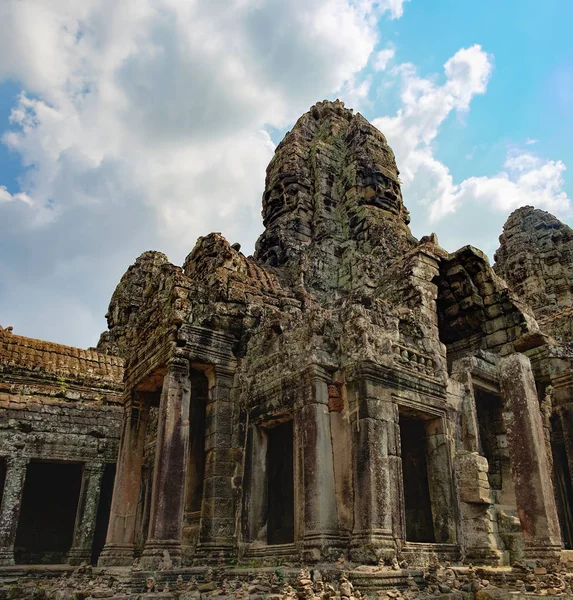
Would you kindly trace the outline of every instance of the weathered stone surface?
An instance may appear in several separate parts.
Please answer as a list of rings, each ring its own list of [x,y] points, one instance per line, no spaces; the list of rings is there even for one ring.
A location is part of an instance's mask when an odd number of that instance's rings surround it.
[[[511,214],[505,223],[500,240],[500,246],[495,255],[495,270],[533,310],[543,329],[555,337],[564,341],[571,341],[573,337],[573,230],[549,213],[529,206],[518,209]]]
[[[129,268],[122,278],[113,295],[106,316],[108,324],[108,330],[102,334],[98,346],[99,350],[108,354],[125,357],[129,351],[131,345],[138,342],[132,337],[137,330],[137,320],[144,318],[141,309],[146,303],[146,298],[157,290],[153,284],[158,278],[162,266],[168,264],[167,256],[159,252],[149,251],[142,254]]]
[[[439,326],[442,341],[448,346],[448,359],[452,361],[480,350],[497,352],[505,354],[515,351],[515,343],[527,334],[538,332],[539,327],[529,306],[493,272],[486,256],[479,250],[470,246],[466,246],[449,256],[441,262],[438,283],[439,294],[437,300]]]
[[[519,516],[523,532],[526,555],[537,557],[547,557],[558,558],[560,554],[561,544],[555,500],[551,482],[550,463],[544,438],[542,422],[534,379],[529,360],[524,355],[515,354],[501,359],[500,387],[505,400],[503,417],[506,427]]]
[[[64,358],[37,360],[35,344],[22,341],[10,368],[27,391],[36,363],[44,378],[77,377],[82,410],[88,410],[87,385],[104,394],[100,412],[122,396],[124,416],[106,545],[99,559],[100,568],[132,566],[125,589],[155,597],[227,596],[355,598],[351,582],[343,575],[337,590],[328,588],[344,565],[362,590],[382,590],[386,598],[416,598],[421,584],[429,594],[451,598],[502,597],[506,590],[519,591],[508,565],[524,559],[547,562],[558,557],[561,543],[573,546],[573,409],[573,353],[545,320],[568,305],[568,294],[556,291],[571,266],[566,250],[570,233],[547,216],[538,221],[532,208],[516,212],[507,223],[495,272],[484,253],[468,245],[449,255],[432,233],[418,241],[410,233],[394,156],[382,133],[339,102],[320,102],[300,118],[279,146],[268,168],[263,203],[264,231],[251,258],[216,232],[200,238],[180,268],[157,252],[146,252],[127,270],[111,299],[107,326],[96,351],[64,350]],[[224,570],[238,562],[243,566],[320,565],[311,578],[307,570],[289,580],[297,589],[282,588],[261,570],[239,585],[226,583]],[[69,561],[86,555],[98,488],[95,468],[85,471],[81,513]],[[16,470],[10,473],[6,508],[0,514],[0,541],[8,550],[23,481]],[[509,584],[493,569],[496,588],[470,567],[458,572],[438,560],[506,567]],[[528,277],[514,280],[502,269],[517,255],[524,256]],[[549,240],[561,255],[538,262],[523,235],[535,249]],[[0,381],[0,400],[19,401],[9,378]],[[103,440],[117,436],[118,420],[101,430]],[[9,331],[0,336],[6,356],[12,356]],[[541,589],[566,589],[566,580],[557,578]],[[192,569],[203,581],[178,581]],[[544,284],[543,294],[529,297],[531,290]],[[217,575],[204,569],[217,564]]]
[[[383,134],[371,125],[359,114],[355,115],[340,102],[321,102],[301,117],[279,145],[268,168],[263,203],[263,219],[265,231],[257,242],[255,258],[267,265],[284,267],[292,285],[303,283],[307,290],[325,299],[330,291],[337,289],[352,291],[364,286],[373,286],[388,263],[414,247],[417,243],[408,229],[409,215],[403,203],[394,155]]]
[[[83,350],[15,335],[10,329],[1,329],[0,334],[0,463],[5,465],[2,501],[0,505],[0,564],[14,564],[14,553],[22,502],[25,494],[26,476],[29,464],[44,461],[84,465],[84,475],[94,469],[102,469],[105,464],[113,465],[116,460],[121,421],[121,401],[123,370],[123,359],[91,350]],[[76,516],[71,518],[73,536],[70,536],[69,561],[90,560],[95,532],[99,490],[96,480],[85,477],[84,496],[79,504]],[[28,536],[33,535],[33,527],[40,531],[40,524],[31,522]],[[22,551],[16,547],[18,557]]]

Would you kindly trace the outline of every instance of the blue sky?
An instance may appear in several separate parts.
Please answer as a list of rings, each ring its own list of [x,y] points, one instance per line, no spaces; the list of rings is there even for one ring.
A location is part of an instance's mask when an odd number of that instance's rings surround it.
[[[6,145],[0,143],[0,185],[4,185],[12,193],[17,193],[19,190],[18,177],[23,168],[19,155],[15,152],[11,152]],[[16,82],[6,81],[0,84],[0,125],[3,131],[10,127],[9,119],[12,108],[16,103],[20,89],[20,87]]]
[[[441,0],[418,3],[406,4],[404,18],[383,24],[391,29],[396,41],[398,61],[414,63],[423,74],[438,73],[445,61],[459,48],[479,43],[486,52],[493,54],[494,70],[485,95],[475,99],[463,127],[453,114],[441,130],[438,140],[437,156],[448,164],[456,179],[493,173],[503,161],[507,147],[522,144],[528,139],[538,140],[536,152],[572,164],[573,146],[569,141],[573,133],[573,48],[569,26],[573,19],[573,3],[562,0],[549,0],[541,4],[532,0],[484,0],[479,2],[451,0]],[[484,149],[475,153],[472,160],[458,160],[466,155],[459,152],[460,146],[469,154],[475,146]],[[570,173],[566,179],[571,197],[573,179]]]
[[[104,316],[112,291],[129,264],[144,250],[159,249],[180,265],[199,235],[218,230],[250,252],[261,229],[260,204],[265,168],[276,145],[301,113],[323,98],[339,98],[379,126],[395,150],[415,236],[437,231],[441,245],[450,251],[470,242],[493,256],[504,221],[512,210],[526,203],[550,211],[572,225],[573,171],[573,44],[570,33],[573,3],[565,0],[547,0],[543,5],[529,0],[200,0],[192,4],[183,0],[58,0],[10,0],[0,4],[0,217],[0,325],[13,325],[16,333],[84,347],[94,345],[105,326]]]

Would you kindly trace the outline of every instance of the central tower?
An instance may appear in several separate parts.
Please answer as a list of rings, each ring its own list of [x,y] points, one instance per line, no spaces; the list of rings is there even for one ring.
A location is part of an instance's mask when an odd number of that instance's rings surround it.
[[[257,242],[255,256],[258,261],[272,267],[285,267],[295,282],[303,280],[307,290],[320,296],[332,290],[347,288],[352,264],[374,255],[378,270],[417,244],[408,227],[409,214],[403,203],[395,157],[383,134],[359,114],[345,108],[343,103],[323,101],[317,104],[301,117],[279,145],[267,169],[265,192],[263,198],[263,219],[265,230]]]

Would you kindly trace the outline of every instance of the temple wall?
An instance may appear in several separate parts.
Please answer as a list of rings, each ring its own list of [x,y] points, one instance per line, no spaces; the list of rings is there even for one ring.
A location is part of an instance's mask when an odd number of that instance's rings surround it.
[[[562,544],[573,544],[573,416],[573,353],[548,335],[528,305],[494,271],[483,253],[469,245],[449,255],[433,234],[416,241],[411,234],[394,156],[382,134],[339,102],[323,102],[301,118],[279,146],[269,166],[263,204],[265,227],[253,258],[216,233],[201,238],[180,267],[158,252],[146,252],[127,270],[112,297],[98,353],[22,338],[0,330],[0,481],[4,481],[0,515],[0,563],[33,560],[74,563],[97,559],[99,568],[122,567],[131,573],[177,572],[211,565],[274,566],[282,561],[295,565],[368,565],[369,573],[435,567],[438,560],[495,567],[559,559]],[[52,483],[60,495],[52,515],[62,526],[51,531],[35,498]],[[25,548],[37,530],[39,539],[58,539],[57,549]],[[568,292],[559,308],[570,308]],[[548,287],[561,290],[559,277]]]
[[[0,517],[0,562],[7,565],[15,562],[67,562],[74,564],[93,559],[94,544],[98,545],[102,529],[106,529],[104,505],[111,490],[122,419],[121,393],[123,368],[121,359],[89,351],[42,342],[0,331],[0,458],[5,471]],[[61,540],[45,525],[49,520],[59,520],[68,524]],[[35,497],[42,498],[43,507],[35,504]],[[50,548],[50,538],[54,539],[55,548]],[[37,537],[45,538],[38,544]]]

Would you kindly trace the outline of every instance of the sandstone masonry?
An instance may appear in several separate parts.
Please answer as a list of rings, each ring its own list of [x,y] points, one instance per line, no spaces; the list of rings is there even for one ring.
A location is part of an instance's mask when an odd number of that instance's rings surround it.
[[[82,351],[1,333],[0,405],[12,411],[0,436],[0,455],[5,456],[6,480],[0,514],[0,561],[10,564],[36,552],[18,531],[40,526],[21,522],[31,461],[83,464],[71,546],[58,554],[43,553],[60,561],[97,560],[100,569],[122,567],[129,581],[141,581],[141,574],[199,574],[211,586],[205,567],[306,565],[326,573],[344,567],[363,590],[394,585],[412,587],[413,577],[437,594],[458,589],[475,595],[483,586],[467,565],[495,568],[514,566],[511,585],[519,587],[515,569],[558,563],[573,546],[573,354],[570,347],[573,232],[550,215],[526,206],[509,216],[493,268],[484,254],[470,245],[450,254],[440,247],[434,234],[418,240],[412,236],[393,153],[382,133],[338,101],[317,103],[285,136],[268,167],[263,203],[264,231],[251,258],[216,232],[201,238],[180,268],[159,252],[146,252],[128,269],[113,295],[97,351]],[[98,512],[108,525],[104,549],[93,548],[102,465],[117,462],[111,506]],[[321,587],[303,574],[298,577],[299,599]],[[218,583],[201,591],[192,583],[177,588],[190,594],[222,591]],[[258,582],[249,595],[271,595],[273,585]],[[438,561],[459,565],[463,572],[444,572]],[[349,581],[340,582],[339,595],[350,597]]]

